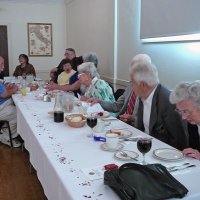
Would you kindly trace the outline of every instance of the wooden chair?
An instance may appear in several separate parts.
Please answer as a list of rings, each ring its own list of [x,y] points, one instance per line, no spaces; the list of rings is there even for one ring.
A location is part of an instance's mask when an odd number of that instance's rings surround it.
[[[8,129],[9,134],[10,142],[11,147],[13,147],[12,137],[11,132],[10,126],[8,121],[4,120],[0,120],[0,134],[2,134],[1,130],[2,131],[4,129]]]

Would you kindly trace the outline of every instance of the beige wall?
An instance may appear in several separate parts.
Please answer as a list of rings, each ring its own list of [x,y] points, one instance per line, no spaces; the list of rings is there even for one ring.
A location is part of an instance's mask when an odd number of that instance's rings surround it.
[[[93,51],[97,53],[99,59],[99,63],[98,68],[101,75],[106,76],[113,78],[114,70],[114,10],[114,0],[75,0],[67,5],[67,47],[74,47],[79,55],[85,52]]]
[[[101,74],[105,77],[109,77],[112,79],[114,76],[114,71],[116,74],[117,82],[124,84],[129,80],[128,75],[128,69],[131,58],[138,53],[148,53],[152,58],[153,62],[157,65],[161,82],[162,83],[170,88],[172,88],[179,82],[183,80],[192,81],[200,78],[200,42],[195,42],[163,43],[143,44],[140,39],[139,31],[140,0],[86,0],[82,1],[74,0],[67,7],[67,45],[73,46],[82,53],[92,50],[92,51],[96,51],[99,56],[100,64],[99,66]],[[115,20],[114,13],[114,6],[117,2],[117,34],[118,36],[115,45],[118,47],[116,56],[114,57],[114,24]],[[114,58],[116,60],[115,71],[114,70]]]
[[[35,23],[52,23],[53,31],[53,57],[30,57],[30,61],[34,66],[39,75],[41,71],[42,77],[48,78],[48,73],[51,68],[58,65],[58,64],[63,57],[64,51],[66,47],[66,10],[65,5],[60,4],[54,5],[56,4],[50,4],[46,3],[46,4],[8,3],[0,3],[0,24],[9,26],[8,27],[9,56],[10,74],[12,74],[15,68],[18,63],[18,58],[19,54],[23,53],[28,54],[27,24],[28,22]]]

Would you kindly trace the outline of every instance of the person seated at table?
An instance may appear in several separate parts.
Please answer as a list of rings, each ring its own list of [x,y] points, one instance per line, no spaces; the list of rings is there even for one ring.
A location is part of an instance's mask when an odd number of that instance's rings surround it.
[[[16,76],[20,76],[33,75],[35,77],[36,77],[36,73],[34,68],[32,64],[29,63],[29,59],[27,55],[25,54],[21,54],[20,53],[19,58],[20,65],[17,66],[13,74],[13,76],[18,77]]]
[[[17,119],[16,108],[13,103],[11,96],[14,93],[18,90],[18,87],[15,85],[11,84],[7,84],[6,87],[1,81],[0,84],[0,120],[5,120],[9,122],[9,125],[10,127],[13,140],[13,145],[14,147],[18,147],[22,145],[21,144],[16,138],[18,136],[17,131]],[[8,129],[2,129],[0,132],[4,134],[0,134],[0,142],[7,145],[10,145]],[[0,55],[0,70],[1,72],[4,68],[4,60]]]
[[[115,100],[112,90],[108,83],[103,80],[99,78],[99,73],[98,75],[97,69],[94,64],[95,63],[90,62],[86,62],[78,66],[78,71],[79,75],[78,75],[80,83],[85,86],[86,86],[86,90],[84,96],[81,97],[81,100],[86,101],[90,98],[97,98],[101,100],[105,100],[107,101],[114,102]]]
[[[134,121],[133,113],[135,104],[136,97],[133,91],[132,85],[130,81],[130,83],[129,86],[127,86],[123,94],[118,98],[116,102],[102,101],[96,98],[92,98],[87,101],[92,104],[99,103],[101,103],[100,104],[104,110],[111,112],[117,113],[117,117],[120,117],[124,121],[129,123],[133,123],[131,122]],[[131,65],[132,66],[138,63],[143,62],[147,62],[151,63],[151,58],[146,54],[138,54],[132,58]]]
[[[188,136],[184,128],[183,123],[179,115],[175,110],[175,106],[169,103],[169,99],[170,91],[159,83],[159,79],[157,70],[156,66],[151,63],[147,62],[143,62],[132,66],[131,70],[132,86],[136,96],[139,97],[139,104],[136,116],[136,128],[176,148],[182,150],[188,147]]]
[[[76,77],[77,75],[76,76],[77,71],[73,70],[71,65],[70,60],[65,60],[63,63],[63,70],[64,70],[58,77],[58,81],[57,79],[58,85],[65,85],[70,83],[70,79],[75,75]]]
[[[51,69],[50,73],[51,81],[52,81],[56,83],[57,83],[57,79],[59,74],[63,72],[63,63],[66,61],[64,60],[69,60],[71,61],[72,69],[76,71],[77,71],[77,66],[81,64],[82,62],[83,64],[83,61],[82,56],[78,57],[77,58],[76,53],[74,49],[72,48],[67,48],[65,51],[65,55],[64,53],[65,58],[61,60],[60,64],[55,68]]]
[[[65,85],[59,85],[55,83],[52,81],[50,81],[48,86],[47,87],[48,90],[56,90],[71,91],[75,91],[75,96],[78,93],[84,94],[86,89],[86,87],[85,86],[80,84],[80,82],[76,76],[73,76],[73,79],[71,79],[70,83]],[[96,53],[92,52],[88,53],[85,53],[83,56],[83,62],[89,61],[94,63],[95,66],[99,65],[98,64],[98,59]]]
[[[191,124],[193,125],[197,125],[197,127],[194,126],[192,127],[194,131],[191,132],[189,131],[190,142],[192,140],[193,142],[198,143],[198,146],[196,146],[196,149],[191,148],[187,148],[183,150],[184,155],[195,158],[199,160],[200,160],[200,154],[199,150],[200,148],[200,144],[199,146],[200,140],[199,136],[200,134],[200,81],[196,81],[194,82],[187,82],[178,84],[172,92],[170,96],[170,101],[172,104],[176,104],[177,112],[181,115],[183,120],[187,120],[189,122],[188,126],[188,130],[191,130]],[[195,144],[190,144],[191,147]],[[194,139],[195,136],[195,141]]]
[[[90,52],[88,53],[84,53],[82,57],[83,59],[83,63],[87,62],[91,62],[94,63],[94,64],[97,69],[98,65],[98,58],[96,53],[94,52]]]

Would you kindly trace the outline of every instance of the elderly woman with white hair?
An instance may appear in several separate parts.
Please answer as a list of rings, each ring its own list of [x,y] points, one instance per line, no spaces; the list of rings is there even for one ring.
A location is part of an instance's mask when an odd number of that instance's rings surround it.
[[[172,104],[176,104],[177,111],[182,117],[182,119],[187,120],[190,124],[194,124],[197,125],[198,129],[198,143],[199,145],[200,125],[200,81],[197,81],[193,82],[187,82],[178,84],[170,96],[170,101]],[[200,152],[196,149],[191,148],[183,149],[183,153],[186,155],[197,159],[200,160]],[[190,137],[194,137],[194,135],[190,134]],[[200,146],[197,148],[200,149]]]
[[[96,98],[107,101],[114,102],[115,100],[112,90],[108,83],[103,80],[99,78],[99,75],[95,66],[94,63],[90,62],[86,62],[78,66],[78,69],[79,75],[78,75],[80,83],[85,86],[86,86],[86,90],[84,96],[81,97],[81,100],[86,101],[90,98]]]
[[[98,63],[98,58],[96,53],[94,52],[91,52],[83,54],[82,59],[83,57],[83,62],[85,63],[86,62],[90,62],[94,63],[94,64],[97,69]]]

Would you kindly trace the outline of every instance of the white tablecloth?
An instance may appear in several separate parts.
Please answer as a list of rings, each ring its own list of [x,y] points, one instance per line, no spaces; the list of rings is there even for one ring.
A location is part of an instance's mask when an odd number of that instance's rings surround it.
[[[118,200],[119,198],[108,186],[103,185],[103,179],[92,181],[89,180],[85,174],[81,171],[82,169],[102,166],[113,163],[114,163],[120,166],[126,162],[115,159],[113,152],[104,151],[100,148],[101,142],[95,142],[86,136],[91,130],[87,125],[81,128],[70,128],[65,122],[61,123],[54,123],[53,118],[47,113],[53,109],[54,102],[44,102],[34,99],[33,95],[30,93],[25,97],[23,97],[19,94],[13,95],[13,99],[17,107],[17,114],[18,132],[25,141],[25,146],[30,154],[30,161],[36,170],[39,179],[44,189],[45,194],[49,200],[84,200],[88,199],[101,200]],[[200,200],[200,162],[196,160],[188,158],[181,161],[171,163],[154,159],[152,152],[154,149],[168,147],[169,146],[153,138],[153,143],[151,151],[145,155],[148,163],[160,163],[167,166],[189,162],[196,165],[196,167],[171,173],[178,180],[188,188],[189,192],[183,200]],[[121,128],[125,127],[132,131],[134,136],[145,135],[142,132],[118,120],[113,120],[109,128]],[[142,161],[142,156],[138,151],[135,142],[126,142],[124,145],[124,150],[133,150],[140,154],[139,161]]]

